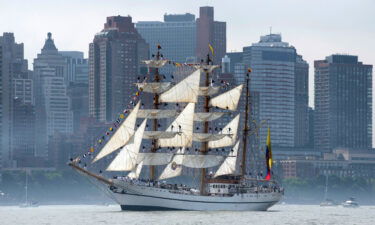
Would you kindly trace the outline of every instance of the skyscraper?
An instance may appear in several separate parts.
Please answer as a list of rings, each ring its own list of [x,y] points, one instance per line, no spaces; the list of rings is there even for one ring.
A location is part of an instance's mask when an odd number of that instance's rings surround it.
[[[156,21],[141,21],[136,24],[136,29],[149,45],[150,49],[150,53],[154,53],[158,44],[162,45],[162,50],[163,54],[167,59],[182,63],[187,62],[195,62],[196,34],[196,28],[195,15],[187,13],[185,14],[164,14],[164,22]],[[161,69],[161,72],[171,73],[175,70],[174,66],[167,65]]]
[[[14,33],[3,33],[3,36],[0,36],[0,84],[0,107],[1,139],[1,157],[4,166],[13,166],[14,164],[12,157],[12,135],[14,108],[13,104],[14,94],[14,79],[18,79],[27,78],[28,74],[27,65],[27,60],[24,59],[24,48],[23,43],[19,44],[15,42]]]
[[[243,53],[241,52],[227,52],[226,54],[230,59],[230,72],[233,73],[235,72],[235,65],[238,63],[243,63]]]
[[[67,75],[69,83],[67,89],[67,93],[71,102],[71,109],[73,113],[73,129],[78,132],[80,126],[80,122],[82,118],[89,116],[88,111],[88,75],[89,74],[88,59],[84,58],[84,53],[79,51],[59,51],[59,55],[60,54],[66,58],[67,64]]]
[[[47,145],[49,138],[58,132],[64,134],[69,134],[73,132],[73,118],[70,100],[67,94],[67,85],[69,84],[68,71],[68,66],[66,58],[59,53],[52,38],[52,34],[48,32],[47,38],[41,52],[34,60],[34,75],[33,79],[35,87],[35,102],[36,124],[36,129],[39,133],[36,137],[36,156],[44,157],[48,157]]]
[[[315,121],[314,133],[315,148],[324,151],[329,151],[334,148],[341,147],[360,150],[372,148],[372,65],[366,65],[358,61],[358,56],[348,55],[332,55],[323,60],[314,61],[315,73]]]
[[[255,43],[251,46],[243,48],[243,62],[245,66],[252,68],[251,90],[259,93],[259,121],[267,120],[272,132],[272,143],[274,146],[287,147],[295,147],[296,143],[296,129],[300,127],[296,125],[296,121],[308,120],[307,113],[303,114],[298,112],[304,111],[303,107],[306,107],[306,112],[308,106],[304,105],[307,92],[307,87],[305,84],[307,78],[306,73],[306,64],[301,57],[297,57],[296,49],[287,43],[282,41],[280,34],[270,34],[261,37],[259,42]],[[265,143],[266,131],[265,127],[260,130],[261,143]],[[296,97],[297,93],[304,93],[302,104],[296,102]]]
[[[315,125],[314,120],[314,116],[315,110],[313,108],[309,107],[308,112],[309,117],[308,121],[309,125],[309,139],[308,144],[307,146],[313,149],[314,149],[314,123]]]
[[[68,88],[67,92],[71,102],[71,107],[73,114],[73,124],[74,132],[78,132],[81,125],[81,120],[84,118],[89,117],[88,108],[89,110],[88,101],[89,103],[88,92],[88,85],[84,83],[71,83],[71,84]]]
[[[68,84],[75,83],[81,83],[88,84],[88,60],[84,57],[84,53],[79,51],[59,51],[59,55],[60,54],[66,58],[67,66],[67,76]]]
[[[197,34],[196,38],[197,38],[196,54],[198,61],[203,60],[201,59],[206,59],[207,54],[210,54],[213,59],[213,63],[219,65],[226,52],[226,22],[222,22],[214,21],[214,8],[207,6],[205,7],[200,7],[200,12],[199,17],[197,20]],[[209,44],[214,48],[214,53],[213,58],[211,51],[210,53]]]
[[[295,68],[295,76],[294,80],[295,84],[295,147],[306,147],[309,142],[309,126],[308,103],[308,82],[309,66],[307,62],[303,60],[302,56],[297,55],[296,59]]]
[[[141,61],[148,58],[149,50],[149,46],[139,34],[135,28],[131,17],[113,16],[108,18],[103,30],[95,35],[93,42],[89,47],[89,115],[102,122],[112,121],[123,111],[135,90],[134,84],[141,73],[141,67],[144,67]]]
[[[2,170],[3,164],[3,151],[5,151],[4,147],[3,132],[4,132],[3,127],[3,102],[4,104],[3,97],[3,74],[3,51],[2,42],[0,42],[0,171]],[[2,175],[0,172],[0,182],[2,179]]]

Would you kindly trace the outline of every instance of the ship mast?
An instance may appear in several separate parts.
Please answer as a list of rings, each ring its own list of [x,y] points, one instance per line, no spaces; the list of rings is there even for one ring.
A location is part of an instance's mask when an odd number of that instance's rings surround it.
[[[155,92],[153,102],[153,107],[154,109],[158,109],[159,107],[159,94]],[[158,67],[155,67],[154,78],[155,82],[160,82],[159,69]],[[151,152],[154,153],[156,152],[158,148],[156,139],[152,139],[152,147]],[[155,166],[152,165],[150,168],[150,178],[151,180],[155,180]],[[158,129],[158,120],[159,119],[155,118],[153,120],[153,131],[157,131]],[[157,49],[156,60],[160,60],[161,56],[160,51],[161,48],[159,44],[157,47]]]
[[[203,196],[205,194],[206,172],[206,168],[202,168],[201,171],[201,179],[200,192]],[[210,96],[208,95],[205,96],[204,108],[204,112],[208,113],[210,111],[209,102],[210,100]],[[211,82],[210,81],[209,72],[210,74],[210,69],[206,69],[205,72],[205,87],[209,87]],[[203,154],[207,154],[208,146],[208,142],[206,141],[201,143],[201,153]],[[208,133],[209,127],[209,123],[208,121],[204,121],[204,128],[203,133]],[[209,65],[211,61],[209,54],[207,54],[206,64]]]
[[[245,109],[245,123],[243,131],[243,149],[242,154],[241,173],[242,179],[244,179],[246,174],[246,159],[247,147],[247,143],[249,128],[248,123],[250,114],[249,105],[249,100],[250,96],[249,87],[250,75],[251,71],[249,68],[246,75],[246,100]]]

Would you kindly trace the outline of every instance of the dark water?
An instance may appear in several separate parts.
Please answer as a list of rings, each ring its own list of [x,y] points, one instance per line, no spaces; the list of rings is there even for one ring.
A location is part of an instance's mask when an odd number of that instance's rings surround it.
[[[93,206],[76,205],[72,206],[42,206],[35,208],[0,207],[0,225],[95,225],[108,224],[115,225],[120,224],[124,225],[133,224],[145,225],[154,224],[172,224],[176,225],[195,224],[226,224],[230,225],[241,224],[294,224],[298,225],[305,224],[314,225],[326,224],[351,225],[355,224],[362,225],[375,225],[375,206],[363,206],[354,209],[338,207],[323,207],[308,205],[276,205],[266,212],[226,212],[228,211],[216,212],[173,211],[165,212],[121,212],[119,206],[114,205],[108,206]]]

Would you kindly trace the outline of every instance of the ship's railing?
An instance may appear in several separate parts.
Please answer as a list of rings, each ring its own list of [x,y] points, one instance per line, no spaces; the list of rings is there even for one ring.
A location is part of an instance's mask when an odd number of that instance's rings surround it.
[[[194,195],[200,195],[199,189],[191,187],[181,184],[172,184],[158,181],[154,181],[141,179],[132,179],[125,177],[116,177],[116,179],[121,180],[130,184],[140,186],[150,187],[168,190],[171,193],[177,194]],[[232,187],[228,187],[228,193],[209,193],[209,195],[214,196],[232,196],[238,194],[250,193],[251,194],[274,193],[283,193],[283,188],[275,184],[262,184],[264,185],[253,183],[246,183],[248,184],[239,185]]]

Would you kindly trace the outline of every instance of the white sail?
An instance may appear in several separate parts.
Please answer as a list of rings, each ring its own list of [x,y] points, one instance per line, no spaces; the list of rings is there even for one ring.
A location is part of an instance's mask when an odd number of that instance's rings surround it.
[[[125,120],[119,127],[115,132],[113,135],[101,150],[96,156],[93,161],[93,163],[102,158],[106,156],[125,145],[130,139],[134,133],[134,128],[136,121],[137,115],[139,108],[140,104],[140,100],[138,103],[132,111]]]
[[[200,71],[198,70],[197,70],[168,90],[160,95],[159,100],[161,102],[179,102],[196,103],[199,92]]]
[[[199,95],[204,96],[210,96],[218,93],[220,89],[220,86],[211,86],[209,87],[200,87],[199,90]]]
[[[159,177],[159,180],[171,178],[176,177],[181,175],[182,171],[183,156],[184,152],[184,148],[182,149],[177,151],[176,155],[174,155],[171,161],[165,168]]]
[[[210,100],[210,105],[213,106],[234,111],[235,111],[238,105],[239,100],[241,95],[243,85],[242,84],[222,94],[215,97]]]
[[[203,133],[194,133],[193,136],[193,141],[200,142],[214,141],[219,140],[229,135],[227,134],[219,134]]]
[[[238,151],[239,145],[239,141],[237,141],[237,142],[233,148],[233,152],[232,152],[226,157],[224,161],[216,172],[214,176],[215,177],[219,176],[224,175],[234,174],[236,170],[236,164]]]
[[[169,60],[146,60],[144,61],[143,61],[148,67],[159,68],[164,66],[168,61]]]
[[[172,132],[156,131],[145,131],[144,134],[143,138],[146,139],[159,139],[172,138],[176,136],[180,132]]]
[[[173,156],[173,153],[140,153],[138,154],[137,163],[143,162],[143,165],[164,165],[168,164],[171,160]]]
[[[137,162],[138,154],[139,154],[139,150],[142,140],[144,130],[146,125],[147,119],[145,119],[132,137],[132,138],[129,142],[129,143],[124,146],[119,153],[111,163],[106,170],[109,171],[130,171],[134,169],[139,162]]]
[[[202,112],[198,113],[195,113],[194,116],[194,121],[198,121],[202,122],[207,121],[212,121],[218,119],[225,114],[227,114],[224,112]]]
[[[230,146],[234,145],[236,140],[237,140],[238,125],[239,125],[240,114],[238,114],[232,121],[225,126],[219,134],[227,134],[226,136],[219,140],[211,141],[208,142],[208,148],[216,148]]]
[[[193,103],[189,103],[179,115],[171,124],[166,130],[168,132],[180,132],[172,138],[168,139],[159,139],[158,142],[158,146],[163,147],[189,147],[192,145],[193,133],[194,112],[195,104]]]
[[[140,163],[126,176],[132,179],[138,179],[142,169],[143,163],[143,162]]]
[[[172,86],[171,82],[152,82],[148,83],[144,82],[145,83],[136,83],[137,87],[144,92],[151,93],[155,93],[159,94],[166,91]]]
[[[183,157],[183,161],[182,165],[187,167],[194,168],[207,168],[216,166],[223,162],[224,158],[223,156],[217,155],[184,155]]]
[[[175,110],[166,110],[154,109],[150,109],[146,110],[140,109],[138,112],[137,117],[140,118],[157,119],[165,118],[169,118],[177,116],[177,111]]]

